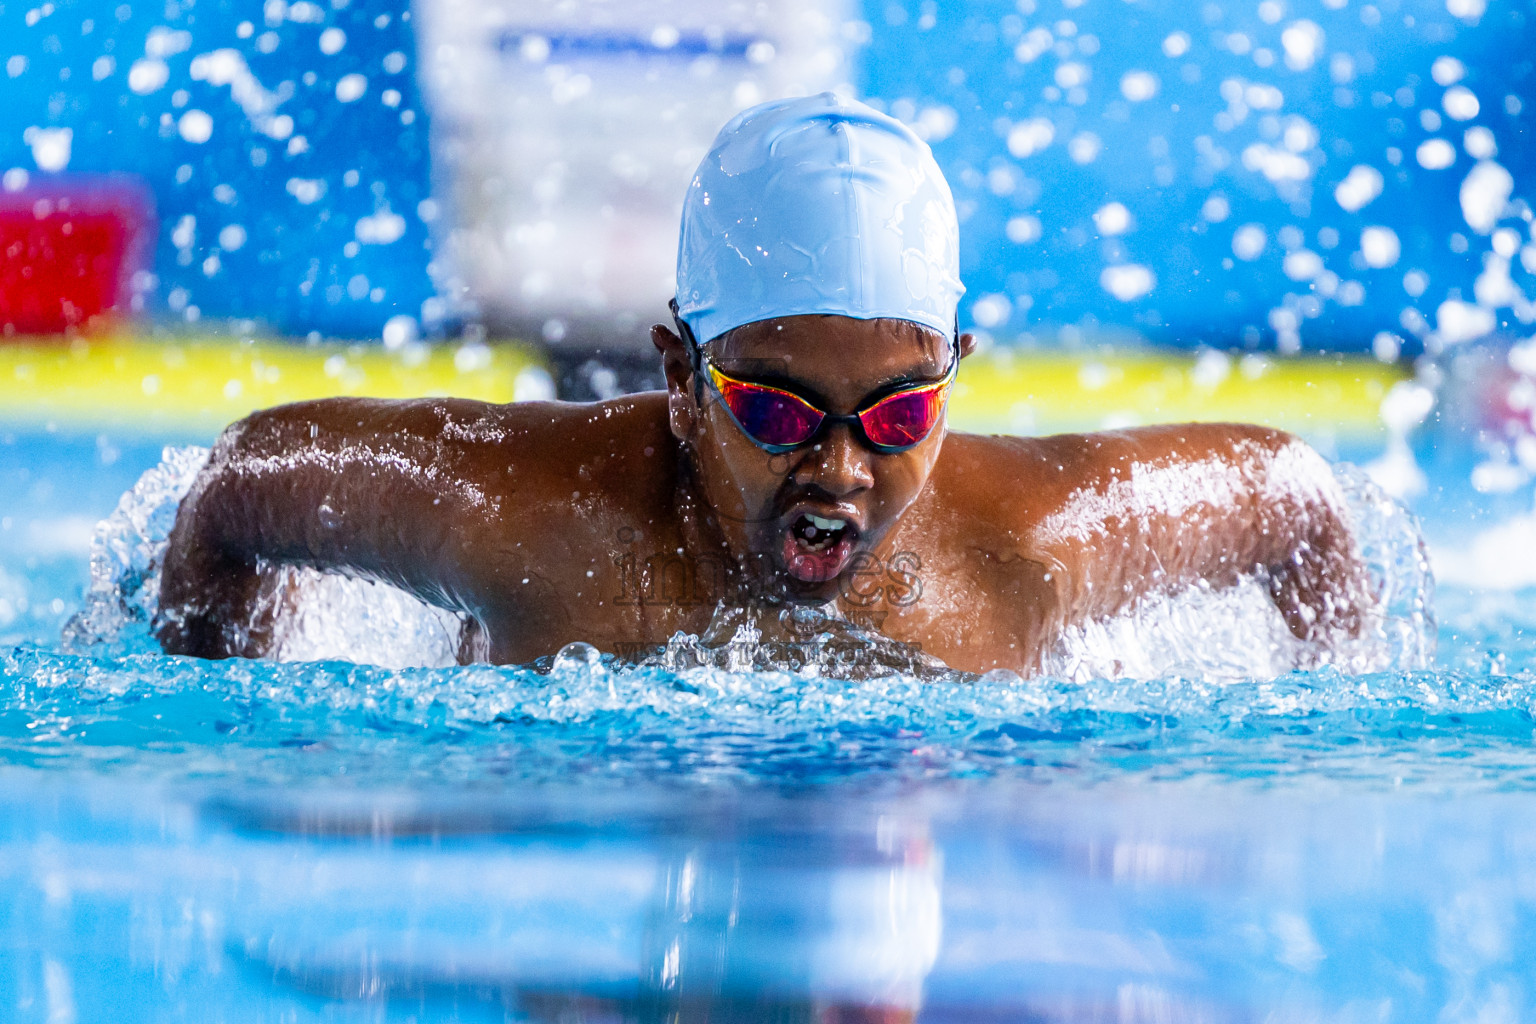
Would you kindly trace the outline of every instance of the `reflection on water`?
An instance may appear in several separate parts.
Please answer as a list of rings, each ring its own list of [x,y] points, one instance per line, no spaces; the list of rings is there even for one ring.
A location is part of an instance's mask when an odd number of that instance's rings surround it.
[[[774,819],[732,806],[623,810],[620,796],[576,812],[546,802],[343,793],[289,799],[278,793],[162,802],[142,791],[102,801],[97,790],[85,815],[11,791],[0,862],[0,944],[20,969],[0,978],[0,1005],[23,1006],[23,1019],[148,1019],[167,1006],[211,998],[227,1019],[308,1019],[309,1011],[371,1007],[367,1020],[495,1018],[500,1014],[552,1021],[893,1021],[913,1019],[941,944],[940,856],[922,817],[864,807]]]
[[[920,1003],[923,982],[938,953],[940,937],[939,856],[923,830],[913,823],[882,815],[873,835],[847,836],[839,842],[820,841],[739,846],[720,841],[700,843],[681,851],[665,865],[658,904],[648,926],[643,961],[645,1018],[676,1019],[722,1003],[735,1007],[732,1017],[757,1020],[896,1020],[908,1018]]]
[[[937,955],[940,936],[939,857],[920,823],[879,815],[871,831],[806,832],[803,827],[738,838],[686,829],[647,844],[603,834],[531,835],[487,851],[381,856],[375,842],[398,827],[440,840],[443,823],[371,812],[358,819],[330,817],[327,824],[365,845],[314,850],[259,883],[239,913],[238,950],[250,965],[299,990],[338,999],[400,1000],[465,990],[480,991],[508,1008],[550,1021],[635,1020],[845,1021],[910,1019],[920,1004],[923,982]],[[481,828],[490,823],[448,821],[447,827]]]
[[[1516,1020],[1536,1012],[1527,967],[1536,956],[1536,837],[1519,795],[1353,795],[1142,784],[1071,791],[1059,786],[940,785],[880,794],[576,787],[532,793],[326,789],[170,793],[94,780],[82,785],[11,770],[0,787],[0,1001],[6,1021],[443,1021],[680,1022],[1009,1021]]]

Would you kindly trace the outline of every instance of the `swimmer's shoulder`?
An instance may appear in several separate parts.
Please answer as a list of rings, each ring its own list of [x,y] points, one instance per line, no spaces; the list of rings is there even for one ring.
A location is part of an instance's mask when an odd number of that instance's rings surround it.
[[[365,488],[377,464],[414,465],[425,475],[473,486],[506,508],[526,510],[536,505],[571,505],[574,497],[615,509],[638,509],[646,514],[669,503],[675,494],[678,461],[677,444],[668,427],[665,393],[644,393],[596,403],[538,402],[499,404],[452,398],[399,400],[332,398],[263,409],[231,427],[219,441],[215,464],[236,465],[275,460],[313,473],[354,475]],[[316,459],[292,458],[303,452],[316,452]]]
[[[583,403],[548,401],[499,404],[460,398],[385,399],[337,397],[288,404],[257,411],[230,429],[229,436],[254,441],[269,437],[276,445],[328,439],[352,444],[429,442],[445,454],[494,451],[499,458],[580,458],[585,455],[638,452],[669,439],[664,392],[634,394],[603,402]]]
[[[967,544],[992,550],[1017,549],[1026,542],[1030,526],[1060,501],[1063,482],[1078,475],[1073,465],[1076,446],[1064,437],[1033,437],[973,434],[953,431],[948,434],[930,479],[928,498],[942,517],[953,519],[956,529],[938,531],[939,536],[965,536]]]
[[[1244,456],[1278,452],[1291,447],[1306,447],[1304,443],[1285,431],[1250,423],[1173,423],[1110,430],[1037,436],[988,435],[951,431],[946,438],[937,468],[956,476],[986,475],[987,467],[1026,474],[1031,483],[1060,477],[1073,478],[1084,470],[1120,464],[1128,460],[1147,461],[1183,458],[1196,459],[1217,455]]]
[[[1306,443],[1283,431],[1257,425],[1237,423],[1183,423],[1035,437],[949,433],[932,477],[945,505],[970,518],[988,521],[1011,534],[1018,535],[1062,508],[1077,492],[1102,489],[1126,477],[1136,465],[1169,465],[1216,460],[1247,470],[1263,473],[1285,453],[1326,465]]]

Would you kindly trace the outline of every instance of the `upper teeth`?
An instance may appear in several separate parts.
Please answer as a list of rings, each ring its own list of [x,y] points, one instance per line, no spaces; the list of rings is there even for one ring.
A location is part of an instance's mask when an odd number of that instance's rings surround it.
[[[808,513],[807,517],[811,524],[819,530],[828,531],[832,531],[844,528],[847,525],[845,520],[839,519],[827,519]]]

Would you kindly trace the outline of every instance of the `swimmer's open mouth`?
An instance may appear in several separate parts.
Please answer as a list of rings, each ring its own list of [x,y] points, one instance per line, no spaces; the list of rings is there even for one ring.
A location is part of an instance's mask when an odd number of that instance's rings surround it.
[[[851,558],[859,535],[858,525],[847,517],[821,514],[804,510],[792,514],[785,532],[783,547],[784,565],[790,575],[804,582],[820,583],[833,579],[841,573]]]

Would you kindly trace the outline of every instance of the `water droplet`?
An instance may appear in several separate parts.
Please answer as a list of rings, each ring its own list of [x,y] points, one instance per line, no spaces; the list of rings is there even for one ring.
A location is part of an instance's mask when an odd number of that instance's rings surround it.
[[[604,672],[601,653],[589,643],[576,641],[563,646],[552,661],[552,674],[571,674],[583,672],[593,674]]]

